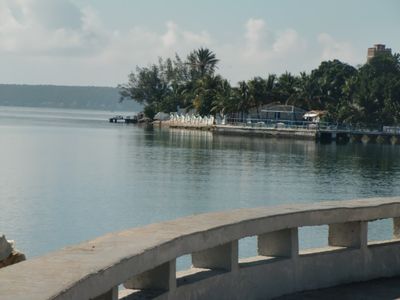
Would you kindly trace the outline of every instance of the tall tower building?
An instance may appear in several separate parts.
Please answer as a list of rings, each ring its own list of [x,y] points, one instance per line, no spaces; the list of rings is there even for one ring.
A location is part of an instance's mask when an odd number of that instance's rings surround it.
[[[386,47],[384,44],[375,44],[373,47],[369,48],[368,49],[367,58],[367,62],[369,62],[372,58],[381,53],[387,53],[391,54],[391,49]]]

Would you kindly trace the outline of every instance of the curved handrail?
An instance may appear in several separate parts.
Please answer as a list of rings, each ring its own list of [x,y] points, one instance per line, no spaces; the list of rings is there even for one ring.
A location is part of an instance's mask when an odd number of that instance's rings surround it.
[[[227,212],[217,212],[190,216],[174,220],[110,234],[42,256],[0,270],[0,299],[26,299],[28,294],[30,299],[91,299],[104,294],[135,276],[152,269],[183,255],[198,252],[231,242],[247,236],[260,235],[285,229],[307,226],[364,221],[387,218],[396,218],[400,216],[400,197],[393,198],[375,198],[359,200],[323,202],[308,204],[284,205],[271,207],[240,209]]]

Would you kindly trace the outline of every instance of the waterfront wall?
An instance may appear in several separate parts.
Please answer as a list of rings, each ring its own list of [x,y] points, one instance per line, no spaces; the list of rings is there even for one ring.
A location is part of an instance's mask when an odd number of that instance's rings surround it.
[[[287,138],[302,139],[309,139],[314,140],[316,139],[317,131],[316,129],[296,128],[272,128],[268,127],[256,126],[243,126],[221,125],[215,125],[213,130],[216,134],[235,135],[251,136],[268,137]]]
[[[163,121],[161,125],[173,128],[207,130],[211,130],[216,134],[242,136],[269,137],[280,138],[299,139],[316,140],[325,143],[330,143],[335,141],[338,143],[350,143],[377,144],[389,144],[396,145],[400,144],[400,131],[381,131],[355,130],[328,128],[320,128],[313,124],[296,126],[292,125],[286,126],[278,123],[273,126],[267,126],[263,123],[256,123],[237,125],[213,125],[209,120],[197,121],[192,120],[189,122],[183,118],[179,121]]]
[[[337,201],[247,209],[197,215],[111,234],[8,267],[0,270],[0,296],[2,300],[35,299],[94,299],[98,300],[123,299],[188,299],[266,299],[294,292],[383,277],[400,275],[400,197],[343,201]],[[303,251],[299,250],[298,228],[304,226],[315,226],[329,224],[328,247]],[[393,237],[390,241],[368,242],[368,221],[385,218],[393,219]],[[257,257],[238,259],[238,240],[250,236],[257,236]],[[193,267],[183,272],[176,272],[176,259],[186,254],[191,254]],[[124,284],[128,289],[118,292],[119,284]]]

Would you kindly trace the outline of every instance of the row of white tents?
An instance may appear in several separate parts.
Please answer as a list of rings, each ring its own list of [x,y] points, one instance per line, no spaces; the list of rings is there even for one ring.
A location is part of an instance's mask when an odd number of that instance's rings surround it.
[[[190,114],[183,114],[171,113],[169,117],[169,120],[170,124],[177,125],[198,126],[212,126],[214,123],[214,116],[205,116],[203,117],[198,115]]]

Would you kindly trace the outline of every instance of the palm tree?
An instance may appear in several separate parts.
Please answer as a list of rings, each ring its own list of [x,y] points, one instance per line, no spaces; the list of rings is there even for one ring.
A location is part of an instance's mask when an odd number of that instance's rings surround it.
[[[200,48],[195,50],[189,54],[188,59],[188,63],[192,70],[194,74],[193,74],[195,78],[202,78],[206,75],[212,76],[214,72],[217,67],[218,60],[213,52],[206,48]]]
[[[234,90],[234,95],[236,102],[237,105],[236,110],[240,113],[240,117],[241,121],[243,121],[244,115],[245,112],[246,114],[249,110],[251,105],[251,95],[249,89],[249,87],[245,81],[241,81],[237,84],[239,85]]]
[[[280,95],[280,102],[286,105],[294,103],[297,97],[298,89],[298,78],[294,76],[290,73],[288,72],[283,73],[278,79],[278,91]]]
[[[224,113],[234,110],[232,98],[232,92],[231,87],[227,79],[218,78],[216,93],[212,102],[211,112],[216,116],[216,114],[218,114],[222,117],[226,114]]]
[[[314,77],[310,76],[304,72],[300,72],[300,76],[298,82],[299,87],[298,96],[296,100],[293,104],[302,108],[308,110],[319,108],[318,105],[319,98],[317,97],[321,94],[320,91],[319,86]]]
[[[256,108],[258,118],[260,118],[260,108],[261,108],[263,104],[267,104],[269,99],[267,98],[270,96],[267,84],[267,80],[260,77],[256,77],[248,81],[248,85],[250,94],[251,102],[252,107]]]
[[[223,80],[221,76],[217,75],[218,76],[211,76],[207,75],[199,79],[195,82],[194,91],[193,89],[194,95],[193,105],[197,112],[201,115],[206,115],[210,114],[213,103],[220,88],[221,84]]]
[[[277,76],[274,74],[269,74],[266,80],[266,94],[267,98],[266,99],[267,103],[265,104],[268,104],[276,101],[277,95]]]

